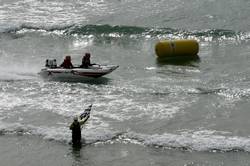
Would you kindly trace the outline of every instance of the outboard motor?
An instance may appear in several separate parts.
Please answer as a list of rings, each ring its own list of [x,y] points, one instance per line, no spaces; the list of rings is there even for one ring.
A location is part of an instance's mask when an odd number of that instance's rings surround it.
[[[47,59],[46,58],[45,67],[49,67],[49,60]]]
[[[46,59],[45,67],[50,68],[57,68],[57,64],[56,59],[50,60],[52,59]]]
[[[52,68],[57,68],[57,64],[56,59],[53,59],[52,64]]]

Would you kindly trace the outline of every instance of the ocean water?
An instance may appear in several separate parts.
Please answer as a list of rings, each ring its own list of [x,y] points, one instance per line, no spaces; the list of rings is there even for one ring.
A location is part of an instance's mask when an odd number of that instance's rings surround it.
[[[250,85],[250,29],[250,1],[244,0],[159,0],[155,1],[147,0],[74,0],[70,1],[62,0],[0,0],[0,161],[0,165],[8,166],[23,165],[29,166],[36,165],[68,166],[89,165],[97,166],[102,165],[112,165],[161,166],[165,165],[182,166],[220,166],[250,165]],[[103,64],[114,64],[119,65],[118,69],[103,78],[79,82],[45,81],[37,74],[44,65],[45,59],[54,58],[60,63],[66,55],[71,55],[74,64],[79,64],[84,52],[90,52],[92,56],[92,62]],[[163,39],[196,39],[199,43],[199,60],[180,62],[161,62],[156,59],[154,47],[157,42]],[[79,114],[92,102],[93,108],[90,118],[82,130],[83,144],[82,148],[75,148],[70,145],[71,133],[69,126],[74,116]]]

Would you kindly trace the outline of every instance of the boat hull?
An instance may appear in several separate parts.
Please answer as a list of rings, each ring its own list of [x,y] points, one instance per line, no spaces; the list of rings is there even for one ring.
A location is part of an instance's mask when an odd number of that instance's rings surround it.
[[[73,80],[77,79],[77,80],[81,79],[98,78],[110,73],[119,67],[120,66],[114,65],[107,65],[103,66],[97,65],[93,65],[95,66],[91,66],[88,68],[75,68],[71,69],[57,68],[43,68],[38,74],[42,76],[43,78],[48,79],[54,80],[56,79],[69,80]]]

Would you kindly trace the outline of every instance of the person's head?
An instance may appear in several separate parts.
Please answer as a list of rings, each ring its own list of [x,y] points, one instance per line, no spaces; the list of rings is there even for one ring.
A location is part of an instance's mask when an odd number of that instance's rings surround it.
[[[85,53],[85,56],[89,58],[90,58],[91,54],[89,53]]]
[[[71,56],[67,56],[66,55],[65,60],[70,61],[71,61]]]
[[[78,117],[76,115],[73,119],[74,122],[78,122]]]

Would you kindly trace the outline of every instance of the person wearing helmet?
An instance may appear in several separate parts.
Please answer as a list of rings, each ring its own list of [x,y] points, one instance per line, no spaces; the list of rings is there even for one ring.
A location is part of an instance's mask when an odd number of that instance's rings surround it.
[[[91,61],[90,63],[90,58],[91,54],[89,53],[85,53],[85,54],[82,59],[82,63],[80,67],[85,68],[89,68],[87,67],[92,66]]]
[[[74,116],[73,122],[70,126],[70,130],[72,130],[72,141],[73,145],[80,145],[81,143],[81,125],[82,125],[86,122],[89,117],[88,115],[86,118],[85,118],[81,120],[76,116],[75,118]]]
[[[71,62],[71,56],[66,56],[63,62],[60,66],[61,67],[68,69],[74,68],[73,67],[73,66]]]

